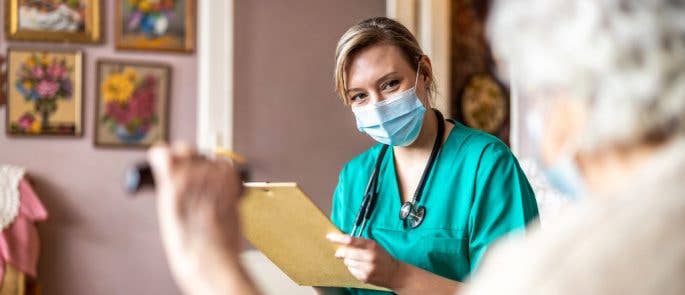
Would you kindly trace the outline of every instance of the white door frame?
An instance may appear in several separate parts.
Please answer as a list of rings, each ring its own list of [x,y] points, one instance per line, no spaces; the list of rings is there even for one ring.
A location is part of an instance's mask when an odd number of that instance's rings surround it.
[[[406,26],[417,38],[424,51],[431,59],[437,86],[436,107],[448,117],[451,115],[450,70],[451,65],[450,58],[450,35],[451,31],[450,18],[451,0],[386,0],[386,12],[387,16],[397,20]]]
[[[234,49],[234,0],[223,0],[219,1],[198,1],[198,19],[199,23],[198,38],[198,77],[196,143],[199,150],[212,151],[217,147],[232,148],[233,142],[233,71],[234,65],[233,61]]]

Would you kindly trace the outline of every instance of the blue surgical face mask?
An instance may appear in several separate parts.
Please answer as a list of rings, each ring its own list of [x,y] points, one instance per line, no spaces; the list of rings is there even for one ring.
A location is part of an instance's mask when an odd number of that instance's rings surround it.
[[[414,87],[392,96],[384,100],[368,106],[354,107],[351,109],[355,115],[358,130],[367,134],[375,140],[381,143],[393,146],[407,146],[414,142],[420,133],[426,109],[419,99],[416,93],[416,84],[418,80],[418,67],[417,70],[417,76]]]
[[[568,198],[574,200],[582,196],[585,192],[585,187],[581,172],[577,165],[571,156],[565,156],[557,160],[552,166],[543,167],[542,172],[545,177],[550,184],[561,193]]]
[[[530,135],[535,146],[535,160],[540,168],[542,173],[551,186],[559,192],[565,197],[571,200],[575,200],[582,196],[586,193],[584,180],[577,164],[572,155],[571,148],[567,146],[561,156],[551,165],[545,165],[541,159],[539,149],[543,131],[543,119],[539,110],[531,110],[526,123]]]

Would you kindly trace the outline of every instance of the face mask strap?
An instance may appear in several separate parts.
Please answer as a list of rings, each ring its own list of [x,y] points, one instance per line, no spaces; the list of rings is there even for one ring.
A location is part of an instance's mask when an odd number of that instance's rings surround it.
[[[414,88],[415,90],[417,89],[418,81],[420,74],[420,70],[421,62],[423,55],[421,55],[418,62],[417,67],[417,71],[416,75]],[[428,96],[427,101],[426,99],[427,108],[433,108],[432,103],[430,90],[427,89],[428,93],[429,93]]]
[[[419,73],[420,73],[421,58],[419,58],[419,61],[417,67],[417,71],[416,75],[414,88],[416,88],[418,84]]]

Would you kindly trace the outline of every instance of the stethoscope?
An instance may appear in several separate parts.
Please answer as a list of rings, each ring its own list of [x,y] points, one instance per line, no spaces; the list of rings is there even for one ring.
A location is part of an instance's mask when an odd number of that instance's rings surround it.
[[[445,125],[443,116],[438,110],[433,109],[436,115],[438,123],[438,131],[430,156],[422,175],[418,186],[415,191],[411,201],[404,202],[400,209],[399,216],[402,221],[413,229],[417,228],[425,218],[426,214],[426,208],[420,205],[416,206],[420,200],[425,184],[434,164],[442,145],[442,141],[444,134]],[[367,184],[360,208],[355,219],[355,223],[350,235],[357,237],[361,235],[374,209],[378,196],[378,182],[380,166],[383,160],[385,154],[389,146],[383,145],[376,161],[374,169]]]

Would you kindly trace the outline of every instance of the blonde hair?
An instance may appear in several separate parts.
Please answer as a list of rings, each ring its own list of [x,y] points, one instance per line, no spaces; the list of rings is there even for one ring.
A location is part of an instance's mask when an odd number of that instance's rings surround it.
[[[373,17],[365,20],[348,29],[342,36],[337,45],[335,56],[336,62],[334,75],[335,77],[335,89],[337,94],[344,104],[348,105],[349,101],[346,97],[346,92],[347,88],[346,77],[347,68],[356,53],[366,48],[381,44],[390,44],[399,48],[406,62],[416,71],[419,63],[424,54],[416,39],[410,31],[400,23],[387,17]],[[429,93],[434,93],[436,88],[432,72],[426,67],[420,67],[423,74],[430,78],[429,87]]]

